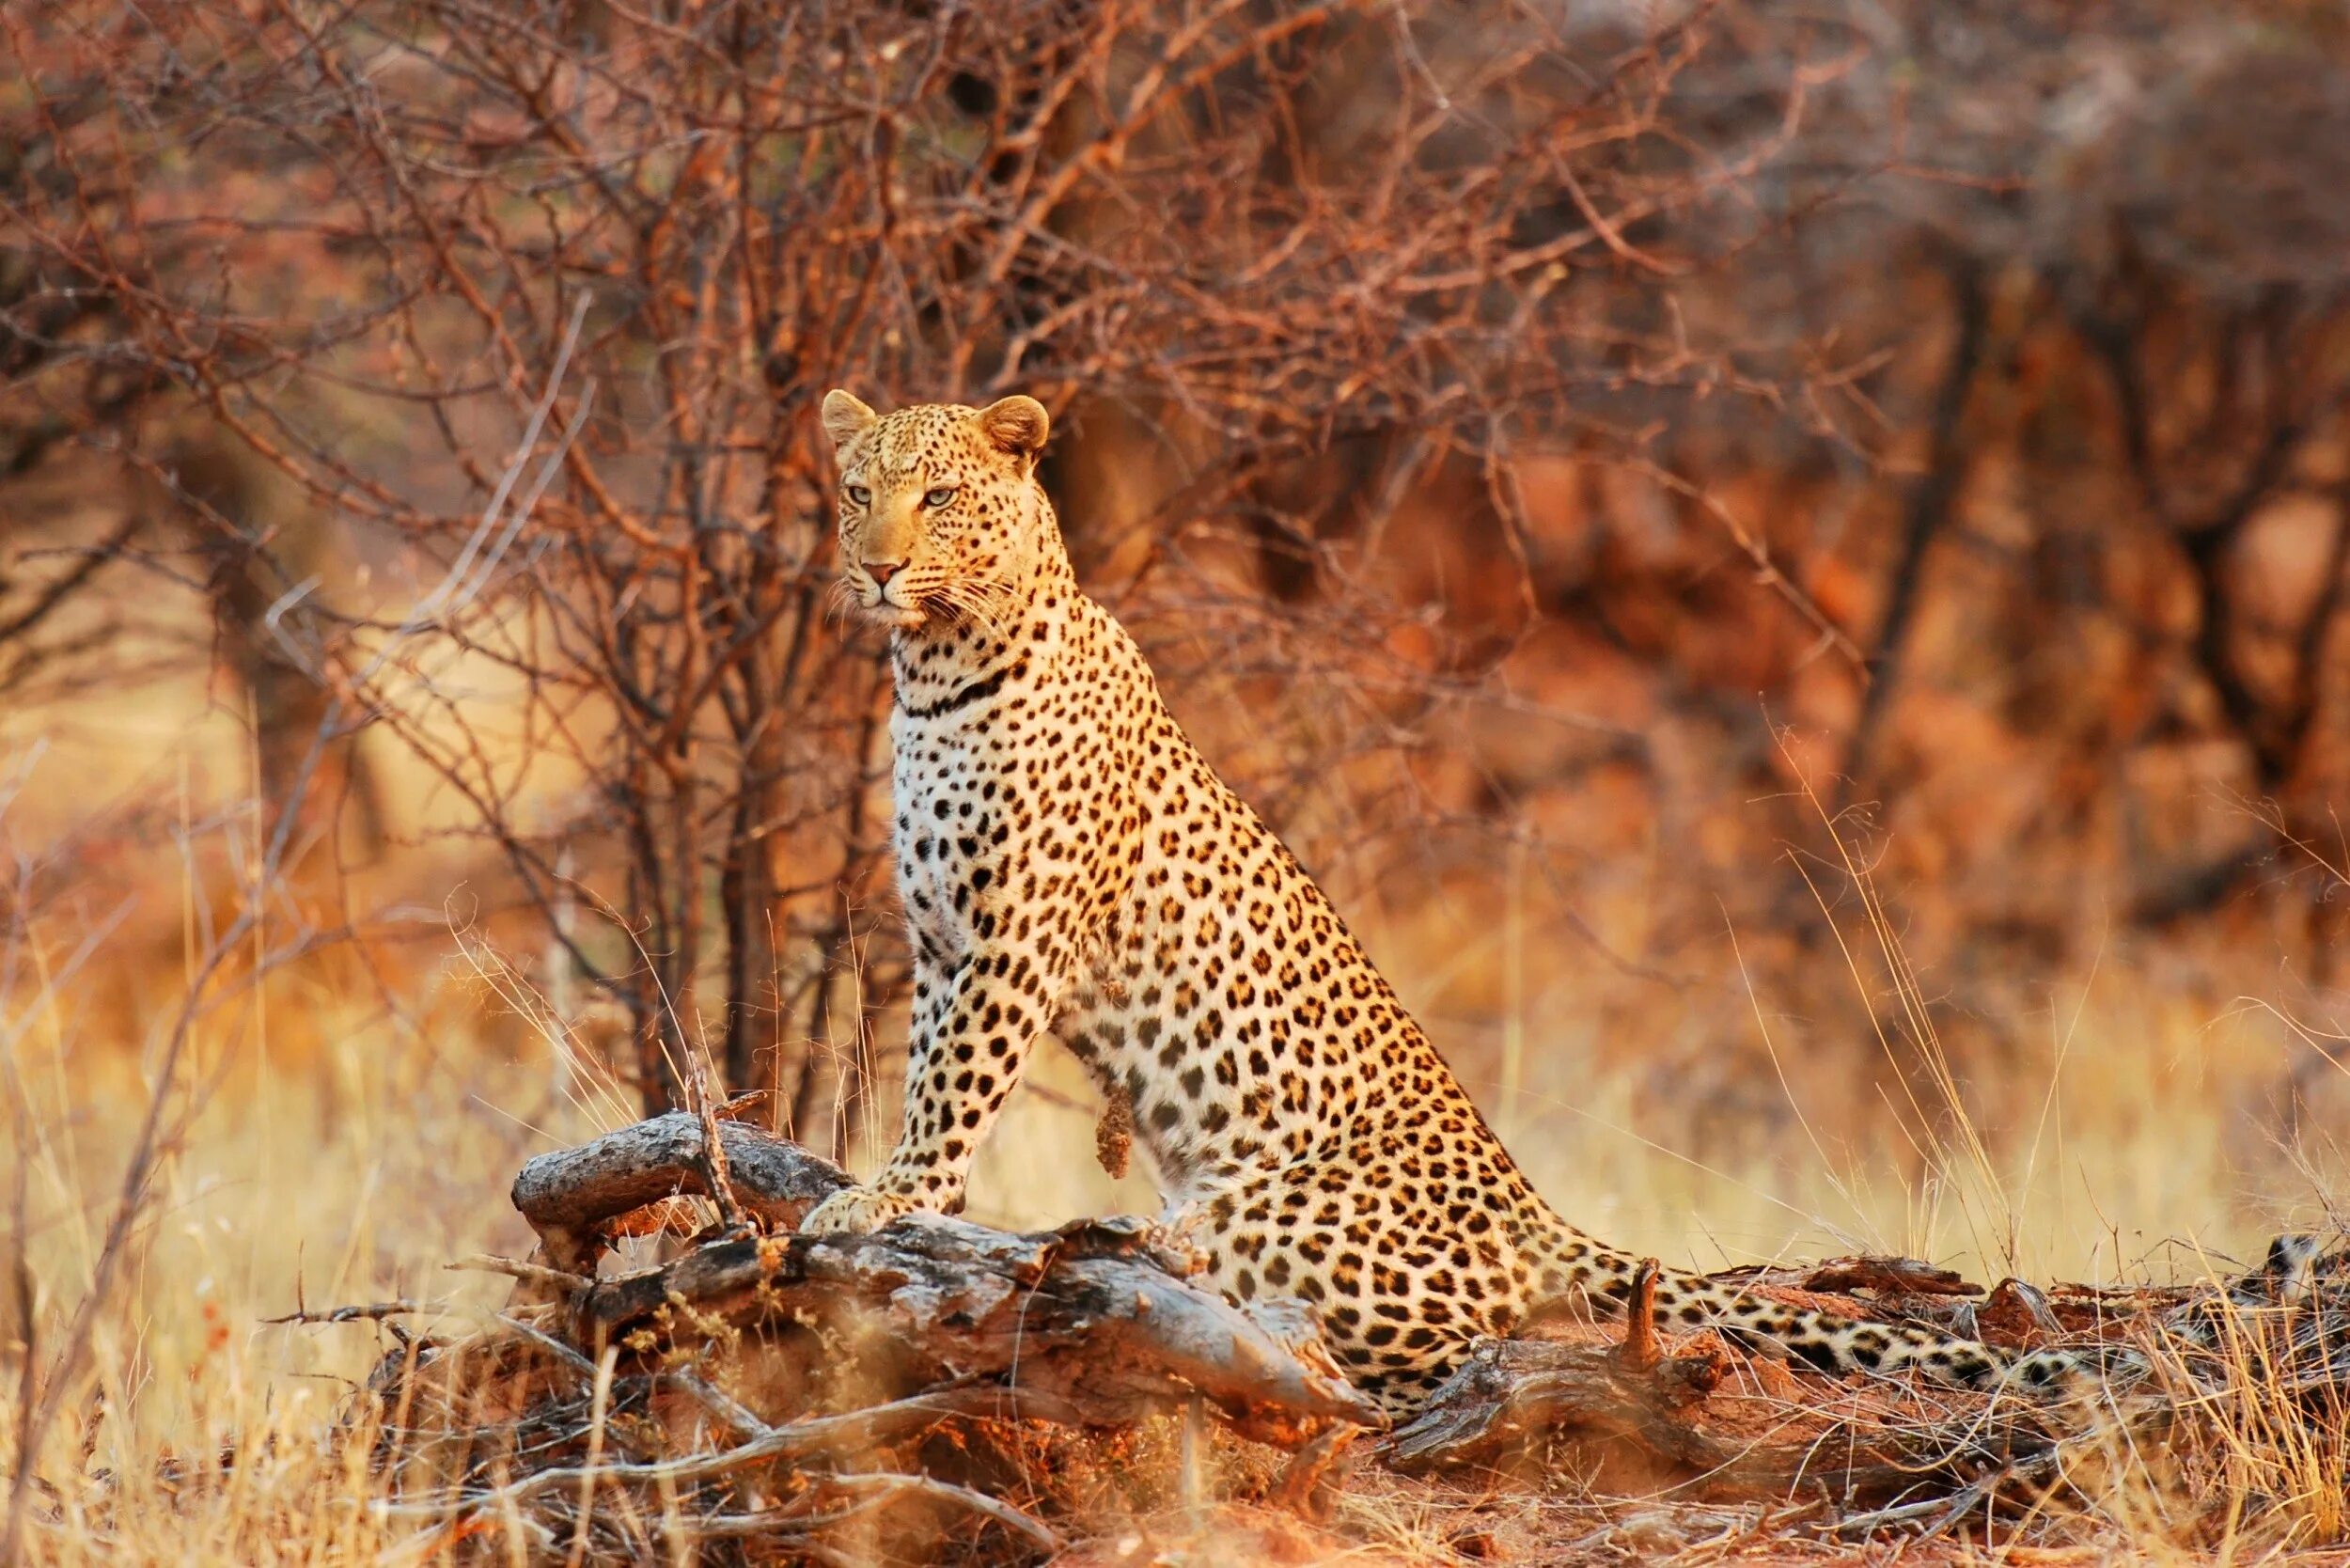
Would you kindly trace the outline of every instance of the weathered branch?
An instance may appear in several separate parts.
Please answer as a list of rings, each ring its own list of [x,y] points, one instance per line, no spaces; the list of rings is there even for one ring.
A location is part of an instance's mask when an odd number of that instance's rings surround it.
[[[830,1163],[746,1125],[717,1124],[743,1215],[777,1234],[710,1233],[662,1267],[594,1278],[596,1260],[640,1209],[704,1189],[703,1117],[678,1111],[530,1161],[514,1183],[514,1200],[561,1269],[533,1263],[522,1271],[566,1310],[529,1321],[510,1316],[462,1341],[405,1341],[368,1383],[389,1517],[445,1520],[461,1534],[476,1520],[522,1518],[534,1539],[584,1541],[608,1527],[589,1505],[595,1494],[633,1493],[652,1508],[728,1521],[726,1533],[816,1544],[865,1507],[819,1506],[826,1489],[905,1498],[994,1522],[1030,1551],[1058,1551],[1061,1536],[1026,1508],[990,1495],[1001,1477],[971,1455],[1019,1453],[1039,1430],[1125,1428],[1154,1415],[1206,1407],[1241,1435],[1296,1454],[1275,1491],[1303,1509],[1325,1500],[1353,1435],[1385,1420],[1329,1359],[1310,1313],[1285,1304],[1242,1308],[1186,1282],[1191,1260],[1161,1247],[1154,1226],[1129,1218],[1017,1235],[943,1216],[914,1216],[869,1236],[801,1236],[791,1230],[808,1206],[848,1180]],[[893,1506],[889,1527],[913,1560],[934,1547],[933,1525]]]
[[[1711,1337],[1645,1365],[1637,1338],[1623,1347],[1537,1341],[1487,1341],[1422,1414],[1385,1440],[1383,1457],[1406,1472],[1512,1466],[1579,1454],[1583,1470],[1598,1466],[1612,1490],[1637,1484],[1671,1483],[1711,1499],[1784,1499],[1809,1484],[1825,1483],[1840,1497],[1872,1503],[1967,1483],[1984,1468],[2046,1452],[2057,1441],[2029,1406],[2007,1406],[1997,1420],[1984,1420],[1979,1401],[1945,1420],[1901,1403],[1898,1388],[1835,1389],[1830,1397],[1803,1402],[1727,1385],[1734,1363],[1726,1348]]]
[[[1264,1495],[1282,1506],[1322,1514],[1357,1455],[1411,1474],[1572,1470],[1599,1492],[1746,1503],[1828,1497],[1835,1532],[1948,1529],[1971,1511],[2031,1503],[2122,1420],[2136,1443],[2169,1444],[2186,1408],[2170,1384],[2204,1398],[2229,1375],[2212,1348],[2253,1335],[2294,1369],[2280,1397],[2331,1399],[2341,1374],[2334,1318],[2311,1307],[2350,1266],[2308,1237],[2280,1238],[2264,1267],[2225,1285],[2108,1292],[2004,1281],[1987,1295],[1951,1274],[1904,1260],[1844,1259],[1809,1269],[1731,1271],[1723,1282],[1811,1299],[1847,1315],[1944,1323],[1999,1343],[2107,1343],[2117,1318],[2134,1319],[2138,1350],[2168,1345],[2156,1383],[2120,1403],[2100,1391],[2093,1432],[2073,1438],[2078,1403],[1935,1388],[1902,1377],[1840,1380],[1740,1355],[1714,1331],[1676,1341],[1655,1318],[1656,1262],[1637,1271],[1618,1341],[1588,1323],[1550,1325],[1551,1338],[1484,1341],[1415,1419],[1371,1443],[1358,1439],[1386,1423],[1326,1355],[1311,1312],[1292,1303],[1234,1304],[1188,1283],[1189,1263],[1141,1219],[1094,1221],[1019,1235],[945,1216],[914,1215],[867,1236],[709,1233],[660,1266],[609,1278],[556,1274],[548,1284],[564,1312],[502,1322],[465,1341],[407,1341],[369,1382],[392,1515],[452,1523],[520,1516],[534,1539],[580,1541],[607,1527],[587,1504],[599,1488],[724,1525],[720,1533],[821,1546],[857,1509],[821,1503],[829,1487],[939,1504],[929,1519],[892,1509],[893,1550],[915,1560],[977,1514],[1032,1552],[1058,1550],[1050,1456],[1075,1433],[1128,1429],[1152,1417],[1213,1411],[1237,1435],[1290,1451]],[[528,1163],[514,1196],[551,1250],[566,1246],[587,1269],[637,1205],[659,1205],[706,1181],[697,1118],[677,1112]],[[720,1125],[747,1218],[786,1227],[846,1178],[830,1164],[753,1128]],[[1006,1465],[1028,1482],[1006,1496]]]
[[[550,1263],[568,1272],[589,1272],[604,1247],[601,1227],[630,1212],[681,1194],[710,1195],[702,1129],[695,1114],[673,1112],[622,1128],[576,1148],[541,1154],[525,1163],[512,1185],[512,1202],[538,1233]],[[852,1183],[845,1170],[802,1147],[741,1122],[718,1122],[728,1174],[736,1199],[748,1217],[771,1228],[788,1230],[822,1199]]]
[[[777,1360],[767,1380],[904,1396],[925,1388],[1001,1380],[1012,1408],[1052,1419],[1119,1425],[1203,1396],[1246,1435],[1294,1449],[1336,1423],[1380,1425],[1383,1419],[1327,1360],[1309,1313],[1285,1303],[1240,1309],[1183,1280],[1189,1261],[1158,1248],[1154,1228],[1134,1219],[1089,1222],[1049,1232],[1016,1235],[942,1216],[918,1216],[866,1237],[789,1235],[807,1208],[849,1181],[831,1162],[749,1126],[719,1123],[737,1196],[749,1217],[788,1233],[709,1241],[664,1267],[566,1291],[580,1342],[690,1342],[718,1325],[773,1329],[760,1353]],[[525,1164],[512,1197],[558,1266],[591,1271],[612,1225],[632,1210],[706,1188],[696,1116],[676,1111]]]
[[[1140,1220],[1090,1221],[1053,1232],[1015,1235],[941,1216],[916,1216],[866,1237],[777,1237],[709,1243],[663,1269],[598,1283],[576,1305],[582,1338],[619,1340],[647,1329],[690,1341],[699,1325],[759,1325],[787,1339],[794,1330],[858,1348],[854,1366],[792,1367],[792,1375],[821,1382],[917,1388],[945,1381],[1001,1379],[1024,1412],[1096,1425],[1125,1425],[1202,1396],[1246,1436],[1297,1448],[1335,1422],[1379,1426],[1383,1418],[1329,1363],[1308,1315],[1286,1303],[1240,1309],[1177,1278]]]

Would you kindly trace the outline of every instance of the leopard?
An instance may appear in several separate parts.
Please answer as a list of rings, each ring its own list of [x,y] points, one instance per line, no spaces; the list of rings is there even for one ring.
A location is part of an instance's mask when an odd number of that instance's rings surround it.
[[[839,589],[857,614],[887,628],[892,683],[892,850],[912,967],[901,1127],[880,1169],[808,1212],[802,1233],[853,1236],[924,1213],[960,1214],[974,1160],[1042,1042],[1051,1036],[1073,1052],[1143,1148],[1165,1203],[1160,1222],[1196,1258],[1206,1283],[1238,1304],[1285,1297],[1311,1309],[1345,1377],[1392,1419],[1409,1419],[1464,1363],[1475,1344],[1559,1309],[1618,1317],[1648,1284],[1660,1328],[1700,1330],[1841,1375],[1915,1372],[1961,1387],[2052,1386],[2082,1370],[2073,1352],[2003,1350],[1922,1324],[1870,1322],[1788,1304],[1606,1245],[1566,1222],[1543,1200],[1316,881],[1257,811],[1222,780],[1170,712],[1139,645],[1078,580],[1038,467],[1051,425],[1042,403],[1016,393],[980,407],[920,402],[882,415],[843,388],[820,405],[836,466]]]

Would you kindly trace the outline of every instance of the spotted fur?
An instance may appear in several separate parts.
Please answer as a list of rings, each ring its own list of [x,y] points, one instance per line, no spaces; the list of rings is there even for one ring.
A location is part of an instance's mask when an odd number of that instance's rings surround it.
[[[921,404],[883,416],[838,390],[822,405],[838,468],[842,579],[862,611],[894,626],[895,858],[914,956],[911,1046],[900,1141],[871,1184],[835,1195],[804,1222],[811,1232],[868,1231],[916,1209],[958,1211],[971,1162],[1044,1033],[1066,1041],[1132,1121],[1163,1185],[1171,1225],[1205,1257],[1209,1279],[1237,1300],[1279,1294],[1312,1304],[1349,1374],[1393,1411],[1408,1411],[1453,1371],[1475,1336],[1507,1334],[1538,1302],[1573,1297],[1603,1311],[1627,1298],[1638,1260],[1564,1223],[1536,1193],[1316,884],[1258,815],[1219,779],[1165,707],[1142,653],[1108,612],[1080,591],[1034,467],[1048,428],[1042,406],[1016,396],[983,410]],[[1668,1271],[1655,1293],[1659,1322],[1769,1341],[1825,1370],[1883,1372],[1913,1366],[1955,1383],[2048,1382],[2074,1369],[2058,1352],[2018,1357],[1922,1327],[1856,1322],[1778,1303],[1688,1274]]]

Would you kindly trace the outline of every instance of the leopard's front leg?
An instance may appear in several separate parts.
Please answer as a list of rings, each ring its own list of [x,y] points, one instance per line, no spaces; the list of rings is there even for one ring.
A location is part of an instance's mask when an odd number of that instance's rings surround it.
[[[887,1162],[870,1184],[837,1192],[807,1215],[799,1229],[807,1233],[865,1233],[916,1210],[959,1213],[972,1161],[1026,1066],[1030,1051],[1066,997],[1070,979],[1064,955],[1049,942],[979,948],[928,983],[917,972],[901,1136]]]
[[[805,1234],[864,1234],[884,1227],[919,1206],[908,1195],[883,1187],[888,1173],[886,1168],[873,1184],[845,1187],[834,1193],[804,1216],[798,1229]],[[915,1063],[922,1055],[924,1042],[933,1039],[943,1027],[942,1006],[960,969],[948,968],[930,957],[926,946],[916,940],[913,967],[913,991],[908,1019],[909,1061],[904,1125],[898,1147],[902,1152],[913,1127]]]

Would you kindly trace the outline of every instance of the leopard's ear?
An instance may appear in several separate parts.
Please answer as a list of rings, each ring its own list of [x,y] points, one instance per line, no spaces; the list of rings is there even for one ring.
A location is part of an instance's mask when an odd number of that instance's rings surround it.
[[[978,420],[982,432],[995,445],[1010,454],[1033,459],[1044,446],[1049,432],[1049,417],[1043,406],[1033,398],[1015,394],[998,400],[978,414]]]
[[[878,416],[872,409],[846,390],[837,388],[828,392],[822,401],[821,412],[822,425],[837,450],[876,424]]]

